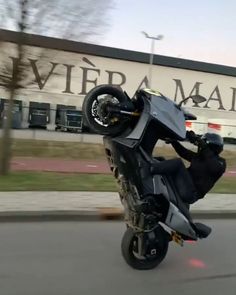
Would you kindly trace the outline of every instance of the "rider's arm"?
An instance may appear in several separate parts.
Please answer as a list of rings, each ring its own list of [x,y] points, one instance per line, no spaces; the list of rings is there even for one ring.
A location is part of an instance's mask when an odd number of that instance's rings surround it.
[[[183,158],[188,161],[191,162],[192,158],[196,155],[196,153],[192,151],[187,149],[180,144],[179,142],[175,141],[171,142],[172,145],[175,150],[181,158]]]

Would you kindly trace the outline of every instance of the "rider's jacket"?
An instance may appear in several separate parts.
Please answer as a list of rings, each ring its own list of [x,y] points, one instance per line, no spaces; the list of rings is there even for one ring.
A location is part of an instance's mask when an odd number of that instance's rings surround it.
[[[225,159],[216,154],[206,145],[197,152],[194,152],[185,148],[179,142],[175,141],[171,143],[172,145],[179,156],[190,162],[190,166],[187,168],[190,174],[195,185],[197,191],[199,195],[198,198],[203,198],[207,192],[209,192],[219,178],[222,176],[226,169],[226,163]]]

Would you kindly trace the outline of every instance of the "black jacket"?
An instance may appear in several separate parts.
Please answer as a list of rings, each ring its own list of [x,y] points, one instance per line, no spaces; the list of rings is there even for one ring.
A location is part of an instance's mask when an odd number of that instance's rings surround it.
[[[201,150],[197,153],[187,149],[180,144],[181,143],[177,142],[172,142],[172,145],[179,156],[191,163],[188,169],[200,198],[203,198],[206,193],[209,192],[219,178],[222,176],[226,169],[226,160],[217,155],[206,145],[200,149]]]

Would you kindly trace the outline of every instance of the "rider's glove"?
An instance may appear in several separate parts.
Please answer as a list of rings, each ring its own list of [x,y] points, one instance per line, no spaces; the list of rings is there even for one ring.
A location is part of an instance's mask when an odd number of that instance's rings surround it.
[[[197,135],[192,131],[187,131],[186,134],[186,138],[188,138],[191,143],[197,146],[201,149],[205,149],[203,148],[207,147],[207,145],[205,141],[201,138],[202,137]]]
[[[195,144],[197,139],[198,139],[197,135],[192,131],[187,131],[186,133],[186,137],[190,142],[191,143]]]

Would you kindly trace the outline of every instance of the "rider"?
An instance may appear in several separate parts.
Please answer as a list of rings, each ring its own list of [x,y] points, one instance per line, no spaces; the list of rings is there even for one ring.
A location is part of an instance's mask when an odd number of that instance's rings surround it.
[[[226,160],[218,155],[223,151],[223,140],[219,135],[211,133],[207,133],[201,137],[197,136],[193,131],[187,131],[186,138],[192,143],[198,146],[198,151],[194,152],[185,148],[177,141],[169,139],[165,143],[171,143],[178,155],[188,161],[190,165],[187,169],[181,159],[177,158],[154,163],[151,169],[152,173],[162,174],[166,174],[166,176],[171,176],[170,181],[174,182],[174,186],[185,203],[191,204],[204,197],[207,192],[213,187],[216,182],[223,174],[226,168]]]
[[[187,169],[194,185],[196,192],[193,196],[189,201],[190,204],[195,202],[199,199],[203,198],[207,192],[209,192],[219,178],[222,176],[226,169],[226,162],[224,158],[220,157],[220,154],[223,150],[224,141],[220,135],[212,133],[207,133],[200,137],[196,135],[193,131],[187,131],[187,137],[191,143],[198,145],[198,151],[194,152],[185,148],[177,141],[170,141],[173,147],[180,157],[181,157],[191,163]]]

